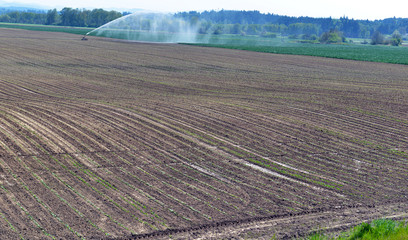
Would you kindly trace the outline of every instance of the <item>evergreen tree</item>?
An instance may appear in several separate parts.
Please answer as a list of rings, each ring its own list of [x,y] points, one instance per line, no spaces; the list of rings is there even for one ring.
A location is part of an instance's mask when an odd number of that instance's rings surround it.
[[[47,13],[47,17],[46,19],[47,19],[45,24],[47,25],[51,25],[59,23],[58,22],[59,16],[57,10],[55,9],[51,10],[50,9]]]

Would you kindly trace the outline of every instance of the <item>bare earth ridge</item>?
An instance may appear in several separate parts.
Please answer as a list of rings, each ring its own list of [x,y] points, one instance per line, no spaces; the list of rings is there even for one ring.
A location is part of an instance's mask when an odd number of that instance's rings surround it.
[[[93,37],[83,42],[77,35],[0,29],[0,233],[3,239],[143,239],[169,239],[269,238],[273,236],[282,239],[300,236],[322,229],[334,232],[368,220],[383,217],[402,219],[408,215],[408,66],[297,56],[290,56],[169,44],[134,43]]]

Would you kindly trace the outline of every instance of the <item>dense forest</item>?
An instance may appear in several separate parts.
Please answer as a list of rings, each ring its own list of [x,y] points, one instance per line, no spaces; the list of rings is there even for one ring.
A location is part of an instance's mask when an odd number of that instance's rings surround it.
[[[290,36],[299,36],[303,35],[312,36],[321,36],[323,33],[332,31],[341,32],[343,37],[360,38],[371,38],[376,32],[386,35],[391,35],[397,30],[402,36],[406,35],[408,30],[408,18],[391,18],[373,21],[367,20],[359,20],[351,19],[345,16],[339,19],[329,18],[294,17],[284,16],[273,14],[264,14],[257,11],[238,11],[222,10],[220,11],[213,11],[195,12],[197,11],[175,13],[175,17],[182,18],[194,25],[198,25],[200,33],[207,34],[236,34],[255,35],[282,34]],[[17,23],[27,23],[53,25],[85,27],[98,27],[117,18],[118,18],[130,13],[122,13],[115,11],[106,11],[102,9],[87,10],[83,9],[64,8],[59,11],[55,9],[43,12],[39,11],[0,11],[0,22]]]

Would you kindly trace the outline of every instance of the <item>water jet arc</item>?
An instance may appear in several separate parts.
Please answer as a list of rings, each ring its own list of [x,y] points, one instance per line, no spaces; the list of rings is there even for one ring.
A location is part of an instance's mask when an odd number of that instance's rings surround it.
[[[178,43],[182,42],[187,43],[192,43],[197,42],[198,31],[200,25],[198,22],[192,23],[181,18],[178,18],[171,14],[138,12],[118,18],[95,29],[85,34],[85,36],[92,35],[135,41],[171,43]]]

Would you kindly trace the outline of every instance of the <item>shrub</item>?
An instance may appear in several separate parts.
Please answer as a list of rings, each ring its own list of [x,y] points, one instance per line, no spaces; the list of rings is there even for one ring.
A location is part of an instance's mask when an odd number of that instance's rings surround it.
[[[371,43],[372,45],[383,44],[385,43],[384,37],[379,31],[375,31],[371,39]]]
[[[390,44],[394,46],[398,46],[402,44],[402,37],[400,33],[398,32],[400,31],[395,30],[390,40]]]
[[[220,35],[224,33],[223,25],[219,25],[219,24],[215,26],[214,27],[213,34],[216,35]]]
[[[393,46],[400,46],[402,42],[401,43],[401,39],[392,38],[390,41],[390,44]]]
[[[328,32],[324,32],[321,36],[319,40],[322,43],[328,44],[333,43],[337,43],[346,41],[345,40],[345,38],[344,38],[342,33],[336,30],[331,30]]]

